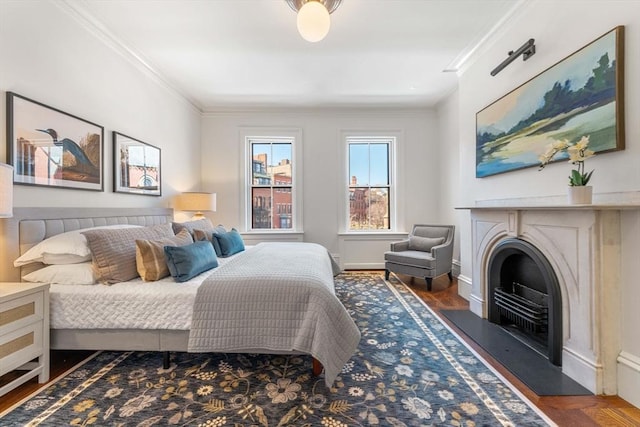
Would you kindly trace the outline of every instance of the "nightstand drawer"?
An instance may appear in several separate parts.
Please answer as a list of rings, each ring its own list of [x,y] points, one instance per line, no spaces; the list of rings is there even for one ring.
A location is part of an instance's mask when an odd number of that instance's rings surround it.
[[[0,396],[5,394],[37,376],[39,383],[46,383],[49,378],[49,284],[14,282],[16,283],[0,283],[0,376],[20,368],[16,373],[20,375],[7,383],[0,385]]]
[[[10,332],[43,319],[43,312],[44,294],[41,292],[30,294],[5,302],[0,305],[0,337]]]
[[[38,321],[4,335],[0,336],[0,376],[23,365],[25,362],[35,358],[42,354],[43,350],[43,321]]]

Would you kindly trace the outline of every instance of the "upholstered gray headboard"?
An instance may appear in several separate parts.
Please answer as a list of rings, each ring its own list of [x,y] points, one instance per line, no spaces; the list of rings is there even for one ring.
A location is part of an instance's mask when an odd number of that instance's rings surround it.
[[[19,282],[23,274],[43,266],[37,265],[26,266],[21,269],[13,267],[13,261],[33,246],[41,241],[54,235],[69,231],[96,226],[113,225],[118,224],[151,225],[173,221],[173,210],[169,208],[37,208],[14,208],[14,214],[12,218],[0,219],[0,282]]]

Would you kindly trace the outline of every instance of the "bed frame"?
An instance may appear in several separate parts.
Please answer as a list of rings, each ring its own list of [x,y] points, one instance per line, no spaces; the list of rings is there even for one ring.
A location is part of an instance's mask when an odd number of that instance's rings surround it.
[[[0,249],[0,281],[9,282],[20,282],[23,275],[43,267],[43,264],[32,264],[18,268],[13,267],[13,261],[42,240],[61,233],[89,227],[120,224],[130,224],[146,226],[171,222],[173,218],[173,210],[169,208],[14,208],[13,218],[0,219]],[[75,350],[164,351],[164,365],[168,367],[168,351],[188,351],[189,330],[127,330],[105,329],[51,329],[50,343],[51,349]],[[313,358],[313,373],[318,376],[322,370],[320,362]],[[262,349],[255,353],[266,353]]]
[[[43,264],[31,264],[18,269],[13,266],[13,260],[41,241],[54,235],[69,231],[96,226],[122,224],[130,224],[146,226],[171,222],[173,218],[173,210],[166,208],[14,208],[14,217],[0,220],[1,234],[4,238],[0,254],[1,264],[0,281],[21,282],[21,276],[44,266]],[[50,343],[52,349],[79,350],[136,350],[167,351],[186,351],[189,332],[172,330],[88,330],[52,329]]]

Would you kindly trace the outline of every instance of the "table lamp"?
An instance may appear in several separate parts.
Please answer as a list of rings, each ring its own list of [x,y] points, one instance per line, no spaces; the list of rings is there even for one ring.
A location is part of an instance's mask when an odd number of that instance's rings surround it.
[[[207,211],[216,212],[216,193],[198,192],[185,192],[176,196],[175,205],[175,209],[182,211],[191,211],[196,212],[192,219],[196,220],[204,218],[203,211]]]

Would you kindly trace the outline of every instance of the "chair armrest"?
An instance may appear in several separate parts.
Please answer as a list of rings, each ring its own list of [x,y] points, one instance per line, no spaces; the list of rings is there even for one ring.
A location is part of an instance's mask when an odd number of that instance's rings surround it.
[[[390,250],[395,252],[404,251],[408,250],[409,242],[409,240],[405,240],[397,242],[392,242],[390,245]]]
[[[452,268],[453,242],[449,242],[451,243],[434,246],[431,250],[432,257],[436,260],[436,264],[435,273],[437,275],[449,272]]]

